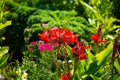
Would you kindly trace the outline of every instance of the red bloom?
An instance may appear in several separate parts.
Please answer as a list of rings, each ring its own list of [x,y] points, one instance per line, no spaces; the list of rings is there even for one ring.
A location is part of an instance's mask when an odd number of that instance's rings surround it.
[[[66,74],[62,74],[61,76],[61,80],[70,80],[72,76],[70,71]]]
[[[46,42],[51,42],[55,43],[53,42],[64,43],[71,44],[72,43],[76,43],[78,41],[77,37],[79,37],[75,34],[73,34],[73,32],[69,30],[64,29],[66,28],[59,29],[58,27],[55,27],[48,30],[49,31],[44,31],[43,33],[38,35],[40,39]]]
[[[72,48],[72,52],[75,57],[80,60],[82,60],[86,59],[86,55],[84,53],[85,49],[90,48],[90,46],[84,46],[83,42],[78,42],[76,46]]]
[[[98,44],[102,42],[107,42],[107,40],[102,40],[100,39],[101,35],[101,27],[99,27],[97,33],[91,36],[90,37],[91,41],[92,40],[97,44]]]
[[[49,39],[49,35],[47,31],[45,31],[41,34],[38,34],[39,38],[40,39],[46,42],[47,42],[51,41]]]

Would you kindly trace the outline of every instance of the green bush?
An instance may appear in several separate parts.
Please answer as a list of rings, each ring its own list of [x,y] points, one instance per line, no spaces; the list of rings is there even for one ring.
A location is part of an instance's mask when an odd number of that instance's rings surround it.
[[[24,28],[28,25],[26,24],[27,18],[34,10],[35,12],[35,8],[32,8],[27,6],[21,5],[17,3],[12,1],[13,0],[8,0],[5,2],[5,6],[4,10],[9,10],[9,14],[4,16],[7,20],[12,20],[12,24],[8,27],[7,27],[5,32],[4,35],[6,39],[3,44],[4,45],[9,46],[10,50],[8,51],[11,53],[19,53],[16,55],[22,55],[22,48],[24,45],[24,38],[23,34]],[[14,45],[13,43],[14,41]]]
[[[30,16],[29,17],[27,23],[28,25],[24,32],[25,40],[27,42],[34,40],[37,40],[37,37],[38,33],[45,29],[48,29],[52,27],[57,26],[61,28],[64,27],[73,31],[79,35],[79,38],[82,42],[82,40],[87,41],[89,41],[89,36],[91,34],[91,30],[90,30],[92,26],[89,25],[87,21],[83,18],[78,16],[76,18],[77,13],[74,11],[58,11],[60,10],[55,11],[49,10],[45,10],[39,9]],[[42,26],[43,22],[44,24],[48,24],[48,26]],[[89,34],[89,35],[85,35],[88,34]]]

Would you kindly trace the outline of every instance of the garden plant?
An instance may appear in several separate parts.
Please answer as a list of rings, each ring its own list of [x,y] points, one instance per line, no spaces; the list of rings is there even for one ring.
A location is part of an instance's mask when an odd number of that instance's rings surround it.
[[[0,80],[120,80],[120,31],[119,8],[115,7],[119,5],[119,0],[1,0],[0,3]]]

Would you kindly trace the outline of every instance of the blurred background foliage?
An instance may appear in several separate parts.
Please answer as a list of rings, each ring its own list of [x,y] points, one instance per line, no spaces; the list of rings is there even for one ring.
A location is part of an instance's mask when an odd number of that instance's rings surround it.
[[[120,5],[119,7],[120,1],[118,0],[1,0],[0,3],[0,52],[1,50],[0,55],[3,53],[6,57],[7,60],[8,56],[9,56],[8,62],[15,62],[17,58],[22,63],[23,52],[26,51],[26,47],[31,41],[38,40],[37,34],[41,32],[43,30],[56,26],[61,27],[59,28],[65,27],[71,30],[79,35],[79,40],[81,41],[85,41],[86,44],[89,44],[90,42],[89,36],[97,31],[98,26],[102,26],[102,33],[103,39],[107,39],[111,41],[113,41],[116,35],[120,36]],[[16,74],[15,69],[11,65],[11,70],[13,70],[14,71],[9,71]],[[43,28],[42,23],[48,24],[49,26],[44,27]],[[3,48],[8,52],[2,52]],[[9,78],[9,75],[5,74],[6,75],[4,76]],[[5,73],[8,69],[2,69],[6,71],[4,71]],[[6,59],[4,64],[6,64],[7,63]],[[24,62],[23,62],[26,65],[30,65]],[[32,68],[32,65],[28,66]],[[6,54],[8,54],[9,52],[10,56]],[[18,76],[18,73],[17,75],[14,76]],[[22,74],[22,72],[19,73]],[[3,46],[8,46],[6,47]],[[19,66],[18,67],[20,70]]]

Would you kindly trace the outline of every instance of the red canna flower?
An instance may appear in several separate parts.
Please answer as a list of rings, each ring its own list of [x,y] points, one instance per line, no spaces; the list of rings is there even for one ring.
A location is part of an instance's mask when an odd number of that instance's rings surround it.
[[[67,74],[62,74],[61,76],[61,80],[70,80],[72,77],[70,70]]]
[[[43,33],[42,34],[38,34],[39,38],[40,39],[44,41],[45,42],[49,42],[50,40],[49,39],[49,35],[47,31],[43,31]]]
[[[61,75],[61,80],[68,80],[66,75]]]
[[[66,31],[64,34],[64,36],[62,38],[62,42],[65,43],[69,44],[73,43],[77,43],[78,39],[78,35],[76,34],[72,34],[74,33],[70,31]]]
[[[99,26],[97,33],[91,36],[90,37],[91,41],[92,40],[97,44],[101,43],[102,42],[107,42],[107,40],[102,40],[100,39],[101,35],[101,27]]]
[[[83,42],[78,42],[75,47],[72,48],[72,52],[75,57],[80,60],[82,60],[86,59],[86,55],[84,53],[85,49],[90,48],[90,46],[84,46]]]
[[[60,29],[57,27],[52,27],[54,28],[50,28],[48,31],[44,31],[42,34],[38,34],[39,38],[45,42],[51,42],[55,43],[53,42],[62,43],[64,44],[65,43],[69,44],[74,43],[75,43],[78,41],[77,37],[78,39],[78,35],[75,34],[74,35],[72,31],[68,30],[67,30],[64,28]]]

